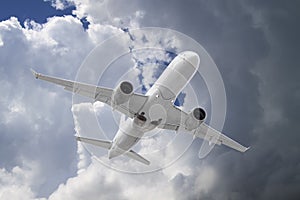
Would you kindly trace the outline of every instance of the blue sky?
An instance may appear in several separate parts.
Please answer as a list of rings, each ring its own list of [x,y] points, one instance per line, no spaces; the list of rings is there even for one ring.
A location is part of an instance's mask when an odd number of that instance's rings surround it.
[[[74,6],[63,10],[56,10],[68,1],[56,0],[47,3],[42,0],[29,1],[5,1],[0,8],[0,199],[80,199],[87,196],[92,199],[182,199],[298,199],[300,194],[299,169],[299,154],[300,156],[298,118],[300,97],[299,72],[299,34],[300,4],[299,0],[246,1],[191,0],[185,1],[162,0],[144,1],[136,0],[128,1],[108,0],[101,1],[67,0]],[[34,80],[29,70],[32,67],[39,72],[68,79],[74,79],[84,59],[99,44],[115,34],[124,34],[124,29],[132,30],[139,27],[157,27],[170,28],[188,35],[204,47],[217,65],[225,85],[227,111],[223,130],[228,136],[252,148],[247,153],[241,154],[222,146],[216,146],[206,159],[198,160],[198,153],[202,140],[195,140],[179,160],[169,167],[154,173],[132,175],[114,171],[98,162],[74,138],[74,134],[84,129],[90,134],[95,134],[97,122],[81,124],[77,123],[79,119],[94,115],[95,110],[100,119],[110,114],[102,123],[106,125],[105,130],[112,136],[116,128],[109,125],[113,119],[110,109],[100,104],[86,103],[72,108],[72,96],[61,88]],[[141,151],[146,152],[154,148],[166,145],[175,134],[166,132],[142,143]],[[152,65],[144,70],[132,70],[133,78],[144,77],[144,85],[151,84],[159,66]],[[203,104],[211,98],[204,86],[194,79]],[[170,38],[151,44],[172,49],[180,44]],[[122,159],[113,161],[121,167],[140,167],[130,160]],[[111,56],[116,50],[116,46],[107,49],[96,59],[100,66],[107,56],[101,57],[101,62],[97,60],[106,53]],[[179,149],[170,147],[163,150],[165,158],[156,162],[170,158]],[[107,78],[106,86],[115,84],[117,78],[114,74]],[[31,30],[21,26],[26,19],[33,20]],[[83,27],[82,18],[90,22]],[[132,61],[124,64],[137,64]]]
[[[0,8],[0,20],[2,21],[8,19],[12,16],[16,16],[19,20],[21,23],[28,19],[33,20],[39,23],[45,23],[48,17],[56,16],[71,15],[73,9],[74,11],[75,7],[71,6],[63,10],[58,10],[51,6],[51,2],[49,1],[45,2],[42,0],[28,0],[24,1],[20,0],[4,0]]]

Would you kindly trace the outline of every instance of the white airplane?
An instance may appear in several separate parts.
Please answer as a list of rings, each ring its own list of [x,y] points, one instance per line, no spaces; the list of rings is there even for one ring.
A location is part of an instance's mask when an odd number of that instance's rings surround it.
[[[145,95],[139,94],[133,92],[133,86],[130,82],[126,81],[121,82],[115,89],[111,89],[72,81],[44,75],[31,70],[35,78],[54,83],[62,86],[67,90],[72,92],[107,104],[116,110],[126,115],[128,119],[120,125],[119,129],[112,141],[101,140],[76,136],[78,141],[96,145],[108,149],[108,158],[110,159],[120,155],[124,155],[147,165],[151,163],[131,149],[141,138],[147,132],[156,128],[172,130],[183,130],[191,132],[195,136],[207,140],[211,143],[220,145],[223,144],[236,150],[241,152],[245,152],[249,149],[207,125],[204,121],[206,117],[206,112],[201,108],[194,108],[191,112],[187,113],[183,111],[174,105],[174,101],[183,88],[187,85],[198,69],[200,61],[198,54],[191,51],[184,51],[176,56],[164,71],[155,83]]]

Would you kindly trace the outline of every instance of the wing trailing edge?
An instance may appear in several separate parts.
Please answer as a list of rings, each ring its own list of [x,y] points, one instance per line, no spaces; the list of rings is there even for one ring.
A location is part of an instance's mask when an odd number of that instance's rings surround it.
[[[205,123],[203,122],[200,126],[200,127],[195,130],[194,134],[195,136],[203,139],[208,141],[208,142],[212,144],[216,144],[220,145],[222,144],[236,150],[240,152],[245,152],[250,149],[250,147],[246,147],[235,141],[227,136],[216,130],[211,127]]]

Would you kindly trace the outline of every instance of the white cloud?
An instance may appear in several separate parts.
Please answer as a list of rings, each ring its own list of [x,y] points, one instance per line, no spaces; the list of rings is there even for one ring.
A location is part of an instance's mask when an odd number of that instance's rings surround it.
[[[103,26],[104,25],[98,24],[93,23],[89,25],[89,29],[87,31],[89,35],[90,38],[94,44],[98,44],[104,40],[116,34],[120,33],[120,31],[118,28],[111,25],[107,25]]]
[[[0,36],[0,47],[4,45],[4,44],[2,40],[1,35]]]
[[[135,1],[131,1],[129,7],[127,2],[122,2],[110,0],[68,0],[69,4],[73,4],[77,7],[73,12],[79,19],[86,18],[88,22],[95,25],[100,24],[109,24],[119,28],[122,27],[138,28],[140,25],[139,21],[144,18],[144,11],[137,8],[137,4]]]
[[[84,58],[95,45],[95,39],[98,43],[103,40],[109,35],[114,33],[112,28],[108,28],[104,34],[100,31],[92,37],[83,28],[80,20],[71,16],[52,17],[44,24],[38,24],[33,21],[27,21],[24,29],[20,24],[17,18],[13,17],[5,21],[0,22],[0,32],[2,44],[0,48],[0,78],[1,82],[0,119],[1,132],[0,137],[1,158],[0,165],[6,167],[2,169],[2,174],[12,177],[12,181],[1,181],[1,198],[6,199],[7,195],[12,195],[9,199],[20,199],[19,196],[29,199],[42,196],[47,196],[54,191],[58,184],[63,182],[69,177],[76,174],[77,157],[76,152],[76,143],[73,137],[74,133],[70,109],[71,105],[71,95],[67,93],[61,88],[35,80],[30,71],[30,67],[43,73],[74,79],[77,70]],[[36,172],[36,184],[27,183],[27,179],[17,178],[18,174],[14,171],[20,169],[25,176],[29,176],[32,170],[26,170],[20,167],[25,162],[30,162],[34,160],[40,168]],[[79,168],[85,168],[88,164],[79,164]],[[15,169],[11,172],[4,169]],[[105,30],[106,25],[100,27]],[[10,192],[14,191],[13,196]]]
[[[58,10],[63,10],[73,5],[73,3],[69,0],[43,0],[46,2],[51,2],[51,5]]]
[[[77,9],[74,12],[78,18],[70,16],[49,18],[45,24],[39,24],[33,21],[26,21],[24,29],[20,24],[17,18],[13,17],[0,23],[0,68],[1,86],[0,91],[3,97],[0,102],[1,114],[0,113],[1,126],[5,131],[1,136],[3,149],[7,153],[1,162],[10,162],[2,164],[14,169],[9,171],[4,168],[0,171],[1,183],[0,198],[19,199],[31,199],[50,196],[49,199],[110,199],[164,199],[175,198],[177,188],[172,183],[178,174],[195,178],[194,184],[203,186],[202,179],[210,179],[209,185],[201,190],[207,192],[214,181],[214,172],[207,170],[201,174],[188,159],[182,158],[171,167],[154,173],[135,175],[117,172],[100,164],[88,154],[81,144],[76,145],[70,109],[71,105],[70,95],[58,87],[46,84],[40,81],[35,81],[29,71],[30,66],[46,74],[74,79],[77,70],[85,57],[95,45],[116,33],[120,33],[120,26],[135,28],[140,26],[139,21],[144,15],[143,11],[132,8],[117,15],[119,8],[114,9],[113,4],[106,1],[88,0],[90,1],[74,0]],[[99,113],[99,106],[102,110],[102,105],[88,103],[78,107],[73,106],[75,128],[76,132],[87,132],[95,137],[99,136],[97,121],[89,121],[85,126],[77,124],[76,116],[86,118],[90,116],[94,117],[94,108]],[[180,152],[182,147],[172,146],[157,157],[153,156],[153,163],[161,161],[166,162]],[[152,42],[148,45],[171,49],[178,45],[177,41],[170,38],[160,41],[154,34],[152,38],[147,38]],[[145,169],[132,160],[113,160],[112,165],[132,169]],[[153,75],[158,65],[154,65],[143,72],[144,84],[148,85],[154,81]],[[80,19],[85,16],[91,24],[88,29],[84,31]],[[63,9],[66,1],[51,1],[57,9]],[[169,59],[166,54],[153,52],[153,57],[158,57],[163,60]],[[141,46],[142,35],[135,35],[139,39],[132,43],[137,48]],[[152,151],[151,147],[145,148],[147,144],[155,141],[143,141],[140,146],[145,147],[144,152]],[[93,147],[106,159],[106,150],[101,151],[98,147]],[[101,114],[105,115],[109,113],[104,106]],[[107,132],[114,135],[113,128],[109,127]],[[34,160],[34,164],[22,166],[21,163],[30,163]],[[8,161],[12,157],[14,161]],[[114,12],[110,13],[111,8]]]
[[[55,192],[49,196],[49,200],[72,199],[76,200],[83,199],[100,199],[98,198],[105,199],[119,199],[123,198],[122,190],[121,192],[120,188],[120,184],[119,180],[115,178],[110,170],[101,169],[102,167],[95,163],[88,166],[86,170],[81,172],[79,175],[73,178],[69,178],[65,184],[61,184]]]
[[[0,169],[0,199],[34,199],[35,195],[32,189],[42,182],[41,179],[43,178],[39,176],[40,167],[39,169],[38,163],[33,162],[29,163],[24,162],[22,167],[18,166],[15,166],[11,171],[7,171],[5,168]]]
[[[147,174],[133,175],[117,172],[100,164],[97,160],[93,160],[91,165],[84,171],[77,176],[78,177],[71,178],[64,184],[60,185],[58,189],[51,195],[49,199],[80,199],[87,197],[90,199],[142,199],[170,199],[174,198],[173,193],[174,192],[168,179],[161,171],[154,174]]]
[[[75,0],[73,1],[76,7],[76,9],[74,12],[74,14],[80,18],[88,17],[87,18],[87,20],[92,23],[97,24],[102,23],[105,21],[106,21],[110,20],[110,16],[111,17],[108,9],[107,8],[108,1],[106,0],[99,1],[95,0]]]

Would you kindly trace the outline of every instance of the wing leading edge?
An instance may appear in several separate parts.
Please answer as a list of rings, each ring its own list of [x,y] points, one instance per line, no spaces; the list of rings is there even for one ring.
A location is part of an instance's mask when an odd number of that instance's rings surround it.
[[[64,89],[73,93],[99,101],[105,103],[110,106],[112,106],[111,101],[113,93],[113,89],[102,87],[97,86],[84,83],[76,82],[59,78],[54,77],[41,74],[36,72],[32,69],[31,70],[36,79],[39,79],[59,85],[64,87]],[[129,117],[133,118],[139,111],[146,101],[147,101],[148,97],[143,95],[134,93],[130,98],[128,102],[115,106],[114,105],[114,109],[128,116]]]

